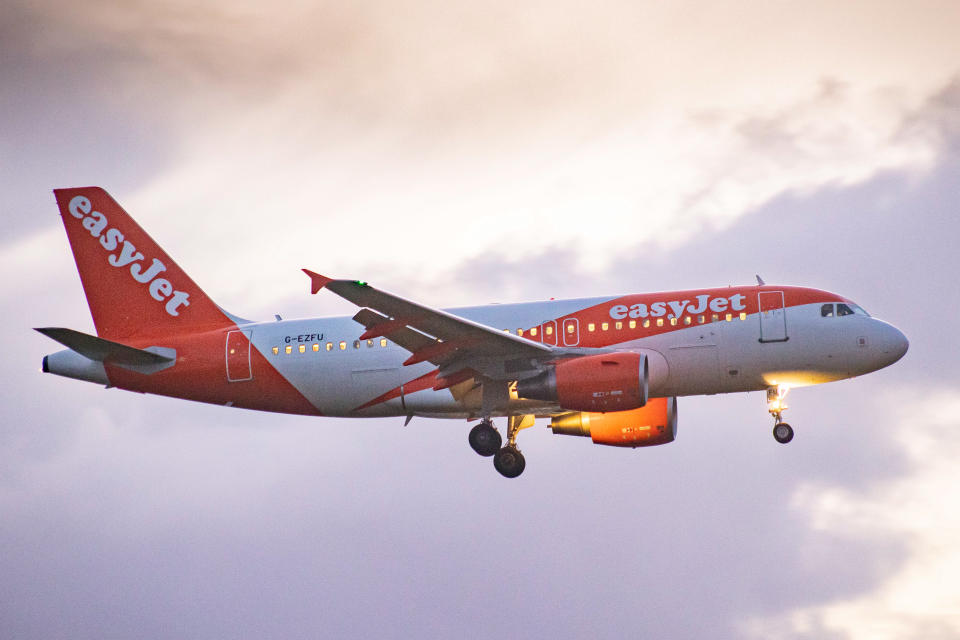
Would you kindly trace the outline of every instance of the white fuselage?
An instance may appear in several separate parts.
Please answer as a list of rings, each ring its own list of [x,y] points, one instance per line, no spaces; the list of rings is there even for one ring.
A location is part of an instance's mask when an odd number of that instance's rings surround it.
[[[877,370],[897,360],[905,350],[905,339],[895,327],[860,312],[842,317],[821,315],[821,302],[783,308],[786,340],[761,341],[761,312],[683,327],[661,334],[633,337],[610,321],[605,342],[610,348],[644,352],[650,364],[650,393],[652,397],[682,396],[763,390],[775,385],[800,386],[848,378]],[[428,415],[449,417],[472,416],[477,408],[447,390],[419,389],[408,385],[437,368],[427,362],[404,367],[402,363],[410,353],[385,339],[357,340],[364,329],[348,316],[243,324],[238,328],[251,332],[252,345],[324,415],[332,416]],[[610,297],[493,305],[452,309],[451,313],[493,327],[514,332],[614,300]],[[563,346],[577,347],[588,327],[578,327],[577,335],[563,335]],[[358,407],[392,390],[399,390],[396,396],[358,411]],[[540,414],[560,412],[562,408],[539,403],[535,411]],[[600,325],[589,333],[601,333]]]

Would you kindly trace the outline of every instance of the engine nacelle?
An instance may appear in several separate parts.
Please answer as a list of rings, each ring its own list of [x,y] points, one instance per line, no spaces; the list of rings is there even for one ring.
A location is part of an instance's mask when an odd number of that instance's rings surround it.
[[[551,428],[555,434],[590,436],[594,443],[612,446],[632,447],[651,446],[669,443],[675,439],[677,431],[677,402],[675,397],[650,399],[644,407],[627,411],[600,413],[578,412],[570,413],[555,417],[551,420]]]
[[[649,376],[646,355],[628,352],[579,357],[561,361],[535,377],[517,382],[518,397],[557,402],[563,409],[598,412],[631,410],[644,406],[648,396]]]

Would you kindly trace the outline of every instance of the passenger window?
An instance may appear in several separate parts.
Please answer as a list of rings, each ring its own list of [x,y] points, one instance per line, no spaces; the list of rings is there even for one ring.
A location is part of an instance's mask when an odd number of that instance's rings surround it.
[[[289,345],[285,347],[285,354],[289,354],[288,355],[292,353],[292,346]]]
[[[359,340],[355,340],[353,344],[353,348],[355,349],[359,349],[361,344]]]
[[[305,353],[306,349],[305,345],[300,344],[298,348],[299,353]]]
[[[670,321],[671,326],[675,326],[678,324],[678,320],[676,317],[672,317],[671,316]]]
[[[536,336],[538,332],[538,331],[537,327],[533,327],[532,329],[531,327],[530,334],[532,336]]]
[[[712,318],[711,322],[718,322],[720,321],[720,317],[719,314],[715,313],[711,316]]]
[[[386,338],[382,338],[380,341],[380,346],[382,347],[386,347],[388,342]]]
[[[588,327],[588,332],[594,332],[595,330],[595,324],[593,323],[589,323],[587,329]]]
[[[684,324],[686,325],[690,325],[692,322],[692,317],[688,316],[685,316],[684,319]]]
[[[273,355],[278,355],[279,353],[279,348],[275,346],[275,347],[272,348],[272,351]]]
[[[662,318],[658,318],[656,322],[656,326],[661,327],[664,325],[664,319]]]
[[[822,305],[821,310],[821,317],[833,317],[834,313],[834,306],[831,302],[831,304],[826,304]]]
[[[649,328],[651,323],[649,319],[645,319],[642,324],[643,328]]]
[[[844,316],[851,315],[855,312],[847,305],[840,302],[837,306],[837,316]]]
[[[339,344],[339,349],[341,350],[345,350],[347,346],[347,344],[345,341],[341,341]]]
[[[733,317],[734,316],[730,313],[727,313],[725,316],[725,320],[728,322],[732,321]]]
[[[747,318],[747,313],[745,312],[741,312],[739,316],[739,318],[741,321],[745,321]]]
[[[568,334],[573,334],[575,330],[575,326],[573,322],[568,322],[566,326],[566,330]],[[593,326],[591,323],[590,328],[591,326],[590,331],[593,331]]]
[[[619,321],[615,323],[615,326],[616,330],[621,330],[623,327],[623,323]]]
[[[521,337],[523,336],[523,329],[518,328],[517,331],[517,335]]]
[[[312,348],[314,352],[318,352],[320,348],[320,347],[318,343],[314,343],[312,346]]]
[[[609,328],[609,323],[605,322],[601,324],[601,330],[603,331],[607,331]]]
[[[547,336],[549,336],[553,335],[554,330],[552,325],[548,325],[545,329],[545,332]]]
[[[372,339],[368,339],[366,342],[368,348],[370,348],[374,347],[374,340]]]
[[[700,315],[699,317],[698,315],[698,324],[703,324],[706,322],[706,318],[704,315]]]
[[[635,329],[637,325],[637,324],[636,320],[630,320],[628,325],[630,329]]]
[[[327,342],[325,346],[326,351],[330,352],[333,348],[333,344],[331,342]]]

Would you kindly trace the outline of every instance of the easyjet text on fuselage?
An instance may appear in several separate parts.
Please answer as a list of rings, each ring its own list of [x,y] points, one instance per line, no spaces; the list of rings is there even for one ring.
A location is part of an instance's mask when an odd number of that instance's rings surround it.
[[[692,299],[665,301],[661,301],[650,303],[618,304],[610,308],[609,314],[612,319],[619,320],[629,317],[634,318],[661,317],[668,315],[672,317],[680,317],[685,314],[698,315],[708,312],[719,313],[730,311],[742,311],[746,309],[744,301],[747,297],[739,293],[728,296],[712,296],[708,294],[695,295]]]

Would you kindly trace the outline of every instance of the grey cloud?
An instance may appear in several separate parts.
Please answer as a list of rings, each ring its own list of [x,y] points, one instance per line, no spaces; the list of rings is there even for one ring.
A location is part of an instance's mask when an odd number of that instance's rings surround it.
[[[836,78],[826,77],[822,79],[813,95],[796,103],[779,108],[776,112],[768,115],[750,115],[734,120],[733,128],[744,140],[748,148],[761,150],[781,160],[788,160],[804,153],[802,146],[803,132],[791,127],[798,118],[826,107],[842,108],[845,100],[850,96],[849,83]]]
[[[412,633],[485,637],[546,633],[557,637],[650,635],[734,637],[737,617],[860,590],[902,554],[896,541],[845,540],[812,533],[786,500],[798,478],[816,478],[836,465],[818,459],[826,437],[812,426],[789,454],[769,439],[760,399],[684,403],[682,440],[658,451],[611,451],[537,430],[524,436],[534,472],[508,488],[465,446],[463,430],[453,424],[417,420],[404,431],[398,420],[351,423],[249,414],[85,388],[70,393],[61,406],[32,412],[32,425],[68,432],[70,443],[42,463],[28,464],[17,486],[6,485],[1,526],[5,627],[18,636],[102,637],[104,630],[150,637],[220,637],[242,635],[407,637]],[[92,419],[71,426],[71,413],[95,392],[111,426],[95,427]],[[875,438],[863,456],[889,446]],[[851,440],[839,446],[841,454],[861,445]]]
[[[7,225],[0,246],[9,246],[50,223],[51,189],[58,186],[109,183],[118,188],[132,188],[169,160],[173,152],[167,135],[171,130],[157,113],[146,108],[142,100],[133,100],[117,77],[122,54],[95,46],[64,49],[43,44],[49,40],[58,41],[81,37],[69,24],[52,24],[24,5],[15,2],[6,4],[0,27],[0,121],[3,134],[0,138],[0,182],[6,189],[0,209]]]

